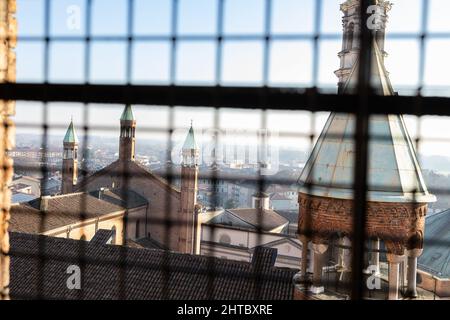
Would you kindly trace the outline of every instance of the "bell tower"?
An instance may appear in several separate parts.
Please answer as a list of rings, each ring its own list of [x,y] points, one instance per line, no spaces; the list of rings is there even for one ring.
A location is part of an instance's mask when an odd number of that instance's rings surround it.
[[[400,276],[406,275],[407,290],[404,294],[411,299],[417,296],[417,259],[422,253],[428,203],[435,202],[437,198],[429,192],[424,180],[414,146],[402,115],[394,114],[372,115],[369,119],[368,157],[365,224],[366,254],[363,258],[364,270],[352,270],[350,249],[354,240],[354,181],[360,177],[354,177],[355,147],[354,134],[357,120],[354,115],[332,112],[323,129],[298,180],[299,219],[298,228],[299,239],[302,243],[301,273],[295,278],[298,297],[306,294],[322,294],[328,285],[323,279],[324,270],[336,278],[336,284],[349,289],[352,272],[362,272],[379,278],[380,272],[380,249],[383,242],[386,252],[386,258],[389,266],[387,274],[388,282],[387,299],[394,300],[399,298],[401,286]],[[344,32],[343,50],[339,54],[341,66],[336,73],[339,79],[339,94],[352,94],[357,90],[359,77],[359,47],[358,36],[361,29],[359,23],[361,7],[360,0],[347,0],[342,4]],[[387,0],[372,0],[373,5],[369,6],[367,26],[375,35],[371,45],[371,86],[380,95],[391,96],[396,94],[384,64],[384,39],[386,14],[392,6]],[[309,267],[308,248],[311,248],[313,267]],[[333,251],[327,248],[336,248],[339,254],[336,264]],[[313,269],[312,274],[307,271]]]
[[[335,73],[338,78],[338,90],[341,94],[345,85],[350,75],[352,69],[355,64],[359,54],[360,44],[361,20],[360,15],[360,0],[348,0],[341,4],[340,8],[343,13],[343,32],[342,49],[338,54],[340,61],[340,68]],[[385,37],[386,25],[388,21],[388,13],[391,9],[392,5],[389,1],[381,0],[374,0],[374,5],[369,8],[367,24],[370,29],[374,31],[374,37],[380,50],[382,61],[388,54],[384,51],[385,45]]]
[[[191,122],[191,126],[182,148],[181,181],[181,222],[179,236],[179,252],[186,253],[195,254],[199,253],[199,243],[200,239],[199,235],[200,227],[199,229],[197,198],[198,186],[198,169],[199,149],[195,140],[194,131]]]
[[[73,123],[72,119],[65,135],[63,142],[63,154],[62,177],[62,185],[61,192],[64,194],[73,192],[74,187],[77,183],[78,171],[78,140]]]
[[[135,161],[135,135],[136,121],[133,114],[132,109],[130,105],[126,105],[121,116],[120,121],[120,131],[119,154],[119,160],[124,161]]]

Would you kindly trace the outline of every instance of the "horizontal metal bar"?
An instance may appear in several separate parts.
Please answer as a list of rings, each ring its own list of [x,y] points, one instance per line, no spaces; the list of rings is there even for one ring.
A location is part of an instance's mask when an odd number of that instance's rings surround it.
[[[106,103],[119,104],[135,104],[165,106],[170,105],[192,107],[211,107],[249,109],[302,110],[315,112],[330,111],[345,113],[355,113],[358,109],[359,95],[324,94],[315,88],[305,88],[301,89],[291,88],[256,87],[202,86],[113,85],[83,84],[41,84],[19,83],[5,83],[0,85],[0,99],[51,102]],[[444,97],[400,96],[381,96],[370,93],[368,110],[369,114],[407,114],[420,116],[429,115],[450,116],[450,98]]]

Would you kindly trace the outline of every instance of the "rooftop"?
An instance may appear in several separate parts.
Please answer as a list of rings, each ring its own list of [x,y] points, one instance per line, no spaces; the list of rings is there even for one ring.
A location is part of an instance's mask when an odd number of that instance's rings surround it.
[[[78,137],[77,137],[73,122],[73,120],[71,120],[70,124],[66,132],[63,142],[66,143],[78,143]]]
[[[210,257],[175,253],[159,250],[92,243],[76,240],[12,232],[11,237],[11,280],[10,287],[12,299],[29,299],[38,297],[49,299],[173,299],[183,300],[204,299],[225,299],[240,300],[257,298],[275,300],[292,299],[293,294],[292,278],[296,270],[273,267],[274,249],[265,248],[257,250],[260,256],[254,258],[253,263],[219,259]],[[80,249],[84,254],[83,276],[81,290],[69,290],[66,285],[67,279],[67,268],[72,265],[79,265]],[[45,253],[47,257],[45,263],[39,264],[40,251],[42,240],[45,244]],[[212,263],[214,267],[214,274],[209,273]]]
[[[191,126],[184,142],[182,149],[185,150],[198,150],[199,148],[196,142],[195,137],[194,131],[192,125]]]
[[[274,229],[284,225],[288,223],[288,220],[283,217],[273,210],[267,209],[259,209],[250,208],[246,209],[227,209],[228,213],[229,212],[243,221],[257,228],[259,225],[263,231],[270,231]]]
[[[76,223],[82,220],[81,214],[84,213],[84,220],[95,218],[107,214],[124,211],[123,207],[104,201],[85,193],[74,193],[72,194],[62,195],[44,198],[49,202],[46,212],[40,211],[41,197],[28,202],[11,206],[11,214],[9,230],[13,232],[38,233],[44,233],[62,227]]]
[[[134,121],[134,117],[133,112],[131,106],[132,105],[126,105],[121,116],[120,120],[123,121]]]
[[[148,201],[143,197],[137,193],[130,189],[124,190],[121,188],[116,188],[114,189],[109,189],[97,190],[89,193],[93,196],[97,198],[108,202],[124,208],[130,209],[145,206],[148,204]]]

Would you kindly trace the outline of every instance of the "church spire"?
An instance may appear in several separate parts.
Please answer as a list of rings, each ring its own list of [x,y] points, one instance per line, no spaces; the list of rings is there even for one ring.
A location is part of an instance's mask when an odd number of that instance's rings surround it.
[[[122,113],[120,120],[120,132],[119,155],[119,159],[122,161],[135,161],[135,135],[136,121],[134,117],[131,105],[126,105]]]
[[[73,122],[73,120],[71,117],[71,121],[67,130],[64,138],[63,143],[78,143],[78,137],[77,137]]]
[[[343,34],[342,49],[338,54],[340,61],[340,68],[335,73],[339,79],[338,86],[340,94],[351,73],[353,68],[356,64],[359,56],[361,25],[360,10],[361,0],[346,0],[341,6],[341,10],[344,14],[343,19]],[[374,35],[374,41],[379,50],[379,57],[384,64],[384,59],[387,54],[384,50],[385,42],[386,25],[388,20],[388,13],[391,9],[392,5],[389,1],[383,0],[375,0],[376,8],[367,22]]]
[[[63,140],[63,153],[62,176],[62,183],[61,192],[64,194],[72,192],[74,187],[77,183],[78,170],[78,139],[72,118]]]
[[[199,148],[196,142],[195,137],[192,120],[191,125],[187,135],[184,142],[182,149],[182,156],[183,160],[182,164],[185,166],[193,166],[198,164],[199,152]]]

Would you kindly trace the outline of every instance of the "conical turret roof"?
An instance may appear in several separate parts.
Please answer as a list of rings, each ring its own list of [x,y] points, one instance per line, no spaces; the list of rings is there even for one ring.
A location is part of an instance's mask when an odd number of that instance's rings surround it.
[[[63,142],[66,143],[78,143],[78,137],[77,137],[73,122],[73,120],[71,120],[70,124],[66,132]]]
[[[413,144],[401,115],[375,115],[370,117],[369,123],[368,176],[368,200],[380,202],[435,202],[435,197],[429,193],[424,181]],[[354,163],[355,147],[354,143],[355,123],[355,116],[351,114],[343,114],[331,113],[299,179],[300,192],[317,196],[345,199],[353,199]],[[394,92],[383,63],[383,56],[374,40],[372,63],[372,83],[374,88],[378,89],[380,94],[393,96]],[[357,86],[359,64],[357,60],[344,88],[343,93],[353,93]]]
[[[193,127],[191,122],[191,126],[189,130],[188,134],[185,139],[182,149],[185,150],[197,150],[199,149],[195,139],[195,137]]]
[[[121,116],[120,120],[123,121],[134,121],[134,117],[133,112],[131,106],[132,105],[126,105]]]

